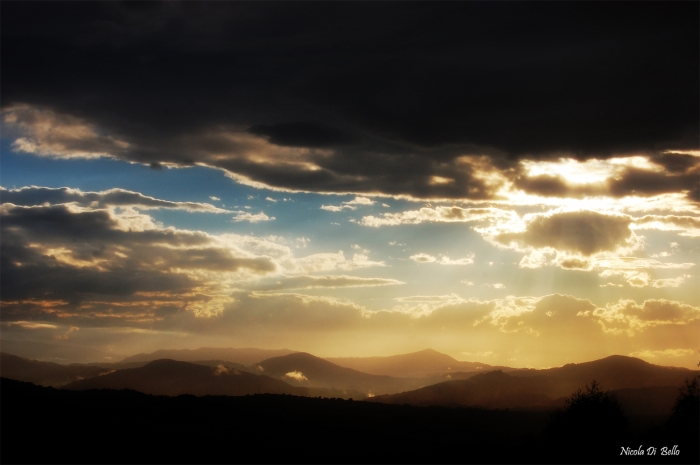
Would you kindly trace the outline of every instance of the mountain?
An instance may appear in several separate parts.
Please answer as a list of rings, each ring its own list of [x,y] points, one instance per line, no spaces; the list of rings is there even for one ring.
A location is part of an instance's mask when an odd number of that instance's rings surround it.
[[[605,390],[616,390],[630,388],[665,386],[681,386],[685,379],[698,374],[697,370],[691,370],[684,368],[660,366],[649,363],[637,358],[618,355],[614,355],[602,359],[576,364],[568,364],[561,367],[539,370],[524,369],[510,372],[513,376],[542,378],[548,380],[548,395],[557,396],[568,396],[578,388],[582,389],[594,379],[600,383]]]
[[[99,349],[76,346],[59,341],[52,343],[29,341],[19,341],[3,338],[0,342],[1,350],[28,359],[47,361],[63,364],[68,363],[112,362],[122,359],[126,354],[118,354],[97,350]]]
[[[423,378],[439,376],[453,372],[471,372],[490,371],[495,369],[510,370],[506,367],[493,367],[489,365],[477,362],[469,362],[459,361],[450,356],[431,349],[427,349],[418,352],[384,357],[358,357],[336,358],[326,358],[326,360],[343,367],[349,368],[370,374],[412,378]]]
[[[65,385],[62,389],[75,390],[102,389],[130,389],[149,394],[175,396],[183,394],[204,395],[226,395],[237,396],[260,393],[304,395],[308,395],[308,389],[292,386],[282,381],[262,375],[256,375],[220,365],[216,367],[165,359],[150,362],[142,367],[119,370],[95,378],[85,379]]]
[[[149,354],[142,353],[123,359],[121,363],[140,362],[148,362],[161,359],[167,359],[190,362],[204,360],[221,360],[238,363],[244,365],[251,365],[272,357],[276,357],[290,354],[296,352],[288,349],[272,350],[249,348],[216,348],[204,347],[199,349],[159,350]]]
[[[594,379],[599,382],[603,389],[620,392],[620,401],[627,410],[639,414],[643,412],[647,403],[651,403],[650,409],[655,412],[664,410],[678,394],[677,390],[685,380],[698,373],[688,369],[658,366],[630,357],[612,356],[600,360],[543,370],[517,370],[506,373],[499,371],[477,374],[468,379],[443,382],[416,390],[397,394],[378,396],[368,400],[374,402],[423,406],[469,406],[489,408],[539,408],[563,405],[564,399],[578,389],[582,389]]]
[[[278,379],[282,379],[291,384],[299,386],[309,386],[358,391],[368,396],[382,394],[399,392],[419,387],[426,384],[425,380],[405,378],[399,378],[370,374],[337,365],[331,362],[307,353],[295,353],[279,357],[270,358],[257,364],[257,368],[260,372]]]
[[[0,352],[0,374],[4,377],[21,381],[25,381],[44,386],[53,386],[58,387],[85,378],[92,378],[109,372],[110,371],[102,367],[90,366],[67,366],[54,363],[31,360],[3,352]]]
[[[545,394],[540,390],[541,384],[537,378],[522,378],[514,377],[499,370],[486,373],[479,374],[465,380],[457,380],[444,382],[422,388],[417,390],[390,395],[378,396],[368,400],[374,402],[379,402],[393,404],[407,404],[417,406],[444,406],[451,407],[462,406],[492,408],[535,407],[546,407],[552,404],[553,399]]]

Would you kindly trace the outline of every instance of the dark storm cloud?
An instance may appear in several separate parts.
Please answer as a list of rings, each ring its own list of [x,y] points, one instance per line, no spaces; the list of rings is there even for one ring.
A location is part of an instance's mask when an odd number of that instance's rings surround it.
[[[523,157],[534,159],[564,156],[583,158],[635,153],[659,154],[666,149],[698,149],[698,6],[697,2],[595,3],[246,3],[167,2],[140,9],[114,2],[81,4],[11,2],[3,5],[2,28],[3,101],[5,106],[22,103],[77,118],[97,128],[90,144],[121,158],[147,163],[208,164],[275,187],[330,192],[354,191],[412,195],[418,197],[490,198],[497,186],[487,186],[476,168],[462,169],[458,155],[488,155],[492,164],[502,168]],[[296,165],[240,156],[239,152],[204,147],[212,134],[244,134],[266,141],[283,162],[294,155],[284,149],[307,150]],[[685,160],[666,158],[668,171],[681,170]],[[434,182],[437,175],[449,182]]]
[[[271,125],[256,125],[249,128],[249,132],[255,135],[266,136],[273,144],[285,146],[312,147],[331,147],[336,146],[351,145],[356,140],[352,136],[338,129],[312,122],[296,122]]]

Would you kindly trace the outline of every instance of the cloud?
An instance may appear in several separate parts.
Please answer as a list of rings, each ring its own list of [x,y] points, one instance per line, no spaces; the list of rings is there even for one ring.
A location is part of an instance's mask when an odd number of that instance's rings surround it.
[[[495,243],[520,250],[535,249],[552,249],[589,256],[601,252],[611,252],[620,248],[633,246],[634,237],[630,227],[631,221],[627,216],[609,215],[591,211],[573,211],[548,214],[526,215],[525,220],[525,230],[518,232],[505,232],[494,234],[490,239]]]
[[[688,269],[696,265],[689,262],[683,263],[661,262],[655,259],[648,258],[628,257],[620,256],[622,257],[602,257],[595,260],[598,267],[620,270],[660,269]]]
[[[41,323],[26,321],[10,321],[8,322],[2,322],[3,326],[17,326],[21,327],[25,329],[57,329],[58,326],[51,324]]]
[[[417,198],[492,199],[518,176],[518,160],[600,159],[648,153],[668,174],[627,169],[611,186],[611,194],[695,191],[688,159],[677,154],[697,147],[698,134],[696,49],[689,44],[698,33],[693,4],[664,3],[633,6],[632,14],[622,5],[574,4],[485,6],[467,3],[441,5],[308,5],[292,11],[290,5],[162,4],[136,14],[127,5],[97,4],[78,14],[76,5],[56,3],[38,13],[19,2],[7,8],[3,60],[4,130],[19,151],[63,158],[108,156],[158,167],[204,165],[226,170],[234,179],[252,185],[299,191],[393,195]],[[284,53],[280,53],[279,38],[268,33],[286,21]],[[191,74],[181,68],[185,56],[206,72]],[[52,86],[35,78],[52,69]],[[319,50],[319,36],[334,47]],[[548,41],[530,31],[547,29]],[[192,98],[182,99],[182,89],[190,89]],[[564,107],[581,109],[562,116]],[[133,73],[149,77],[135,83]],[[143,50],[164,50],[157,57]],[[649,61],[659,64],[655,70],[648,70]],[[606,17],[624,18],[611,24]],[[68,56],[73,66],[63,66]]]
[[[16,129],[27,136],[15,138],[12,145],[15,150],[28,153],[55,158],[96,158],[125,153],[129,146],[128,142],[108,136],[98,135],[99,131],[96,126],[80,118],[65,114],[59,114],[49,109],[40,109],[27,105],[11,105],[3,110],[3,121],[6,125]]]
[[[237,211],[235,217],[233,217],[233,221],[236,222],[247,221],[253,223],[275,220],[275,217],[271,217],[267,216],[264,212],[261,212],[256,214],[252,214],[248,212],[242,211]]]
[[[353,209],[355,208],[353,207],[343,206],[323,205],[320,208],[320,209],[333,212],[339,212],[346,208]]]
[[[326,205],[322,205],[320,208],[323,210],[334,212],[339,212],[345,209],[355,210],[358,205],[366,206],[373,205],[375,202],[368,198],[364,197],[356,196],[354,199],[343,203],[344,204],[340,206]]]
[[[175,209],[193,212],[224,213],[231,213],[230,211],[216,207],[210,204],[191,202],[176,202],[158,199],[135,192],[117,188],[96,192],[84,192],[79,189],[67,188],[52,188],[31,186],[17,189],[7,189],[0,186],[0,194],[3,203],[8,203],[21,206],[38,206],[46,204],[72,204],[91,209],[102,209],[110,207],[132,207],[146,210],[151,209]],[[210,197],[214,200],[219,200],[218,198]]]
[[[687,154],[656,153],[652,154],[599,159],[595,158],[581,161],[570,158],[561,158],[556,161],[538,161],[522,160],[518,167],[518,173],[514,179],[514,187],[530,194],[543,196],[570,197],[581,198],[599,196],[615,197],[634,196],[648,197],[677,192],[685,192],[689,200],[697,202],[698,176],[700,172],[700,158]]]
[[[465,258],[453,260],[446,256],[443,256],[439,259],[435,257],[428,254],[422,253],[418,253],[420,254],[415,254],[409,257],[412,260],[419,263],[436,263],[442,265],[468,265],[473,263],[473,254],[470,254],[470,256]]]
[[[293,122],[273,125],[256,125],[249,128],[249,132],[252,134],[266,137],[269,141],[277,145],[285,146],[308,147],[317,147],[321,148],[347,145],[351,145],[356,142],[355,138],[350,134],[338,129],[314,122]]]
[[[451,207],[439,206],[434,208],[426,207],[416,210],[397,213],[385,213],[382,217],[368,216],[363,217],[359,224],[366,226],[374,227],[385,226],[392,226],[404,224],[419,224],[425,222],[472,222],[488,220],[495,221],[508,221],[518,217],[516,213],[505,210],[490,207],[482,208],[465,208],[454,206]]]
[[[487,287],[488,287],[496,289],[504,289],[505,287],[506,286],[502,283],[487,283],[482,286]]]
[[[630,353],[629,355],[633,357],[649,358],[666,357],[674,357],[674,358],[692,355],[696,352],[691,349],[666,349],[664,350],[643,350]]]
[[[346,205],[373,205],[375,202],[368,198],[359,196],[356,196],[353,200],[346,202],[343,203]]]
[[[681,231],[681,235],[695,237],[700,236],[700,219],[696,217],[673,215],[646,215],[639,218],[635,218],[634,223],[630,226],[634,229],[655,229],[665,231]]]
[[[308,381],[307,377],[303,375],[303,373],[299,371],[292,371],[294,372],[289,372],[285,374],[285,378],[286,377],[290,378],[298,382],[301,382]]]
[[[295,265],[297,270],[307,273],[320,271],[343,270],[351,270],[359,268],[378,266],[385,266],[385,262],[381,261],[374,261],[370,260],[367,254],[354,253],[351,259],[346,259],[342,250],[336,254],[330,253],[322,253],[310,255],[306,257],[300,258],[295,260]]]
[[[258,284],[251,289],[256,291],[277,290],[302,289],[324,288],[328,289],[335,288],[374,287],[379,286],[400,285],[405,283],[401,281],[393,279],[377,278],[365,278],[353,276],[341,275],[326,275],[322,276],[301,275],[297,276],[288,276],[266,283],[262,282]]]
[[[621,300],[616,303],[610,303],[603,307],[595,309],[590,315],[598,320],[605,331],[615,334],[624,333],[630,335],[640,332],[647,331],[655,327],[673,325],[686,325],[690,327],[697,327],[700,320],[700,308],[691,306],[680,302],[661,299],[647,299],[641,305],[631,300]]]
[[[656,288],[671,287],[678,287],[685,283],[686,279],[692,277],[689,275],[684,275],[673,278],[668,278],[654,279],[648,272],[638,271],[616,270],[605,270],[600,273],[600,277],[609,278],[614,276],[618,276],[624,279],[630,286],[639,288],[648,286]]]
[[[410,259],[417,262],[422,263],[431,263],[436,262],[437,259],[433,256],[424,253],[420,253],[411,256]]]
[[[4,204],[0,210],[2,214],[2,283],[3,317],[9,320],[24,320],[28,315],[37,316],[83,315],[92,318],[156,319],[164,317],[158,312],[190,308],[197,312],[216,308],[216,298],[207,295],[225,289],[229,280],[256,277],[276,272],[280,267],[273,257],[289,260],[289,249],[263,240],[231,235],[214,236],[205,233],[159,227],[146,216],[125,212],[86,209],[64,204],[28,207]]]
[[[230,368],[223,365],[224,364],[220,364],[215,367],[214,368],[213,372],[215,376],[219,376],[223,374],[229,374],[231,370]]]

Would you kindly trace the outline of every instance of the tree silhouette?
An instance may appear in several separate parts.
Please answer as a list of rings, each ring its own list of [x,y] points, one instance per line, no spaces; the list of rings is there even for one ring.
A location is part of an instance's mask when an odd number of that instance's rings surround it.
[[[600,384],[594,379],[591,384],[586,386],[585,392],[579,389],[570,396],[565,402],[566,407],[555,412],[543,433],[545,440],[555,447],[565,450],[569,450],[574,447],[585,455],[592,457],[598,455],[604,450],[608,451],[620,446],[626,436],[627,420],[617,400],[610,392],[602,390]]]
[[[685,385],[680,388],[679,396],[677,397],[673,407],[671,416],[666,424],[667,431],[671,436],[680,440],[693,439],[697,443],[700,433],[700,376],[695,376],[692,380],[686,379]]]

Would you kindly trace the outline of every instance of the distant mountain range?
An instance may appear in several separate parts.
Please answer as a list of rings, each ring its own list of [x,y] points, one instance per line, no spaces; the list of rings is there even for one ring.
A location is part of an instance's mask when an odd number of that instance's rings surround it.
[[[685,380],[697,375],[699,371],[654,365],[632,357],[614,356],[594,361],[541,370],[508,368],[497,370],[488,365],[457,361],[446,355],[430,350],[391,357],[340,359],[343,363],[370,367],[375,373],[369,373],[339,365],[311,354],[286,350],[268,351],[257,349],[219,349],[204,348],[190,351],[163,351],[131,357],[120,363],[85,365],[66,365],[30,360],[1,352],[0,373],[3,377],[71,390],[108,389],[130,389],[149,394],[174,396],[179,394],[237,396],[257,393],[288,394],[300,396],[366,399],[371,402],[420,406],[469,407],[495,409],[550,409],[563,406],[565,399],[578,389],[583,389],[595,379],[603,389],[613,391],[626,412],[637,415],[667,415]],[[144,359],[163,353],[174,353],[181,358],[211,357],[192,361],[165,359],[149,361]],[[281,352],[285,354],[246,364],[229,360],[253,361],[262,356]],[[378,375],[377,372],[390,372],[401,376]],[[425,376],[405,377],[410,374]]]
[[[256,375],[220,365],[215,367],[172,360],[164,359],[150,362],[142,367],[119,370],[100,376],[78,381],[65,385],[62,389],[75,390],[102,389],[131,389],[148,394],[176,396],[181,394],[204,395],[227,395],[236,396],[263,393],[277,394],[308,395],[308,389],[295,387],[281,381],[262,375]]]
[[[148,354],[142,353],[122,359],[121,363],[142,362],[148,362],[163,359],[168,359],[180,361],[220,360],[238,363],[244,365],[251,365],[273,357],[277,357],[286,355],[296,352],[288,349],[271,350],[252,348],[214,348],[204,347],[199,349],[159,350]]]
[[[109,370],[102,367],[94,366],[78,366],[63,365],[55,363],[31,360],[6,353],[0,351],[0,372],[2,376],[7,378],[34,383],[38,385],[58,387],[85,378],[92,378],[108,372]]]
[[[376,375],[383,375],[396,377],[423,378],[438,377],[457,372],[483,372],[500,369],[504,371],[514,370],[512,368],[500,366],[495,367],[484,363],[459,361],[448,355],[440,353],[432,349],[427,349],[422,351],[406,354],[382,357],[361,357],[327,358],[325,359],[340,366]]]
[[[683,382],[699,373],[693,370],[653,365],[636,358],[620,356],[612,356],[600,360],[578,364],[570,364],[562,367],[542,370],[516,370],[506,373],[501,370],[478,374],[465,380],[448,381],[428,386],[412,391],[374,397],[368,401],[395,404],[406,404],[418,406],[451,406],[498,408],[549,408],[563,405],[563,400],[578,389],[582,389],[594,379],[605,389],[619,392],[621,402],[637,413],[643,413],[646,404],[652,411],[669,410]]]
[[[400,392],[421,387],[427,385],[426,380],[422,379],[399,378],[365,373],[352,369],[343,367],[307,353],[300,352],[268,359],[256,365],[259,372],[298,386],[311,386],[359,392],[363,398],[374,395]]]

